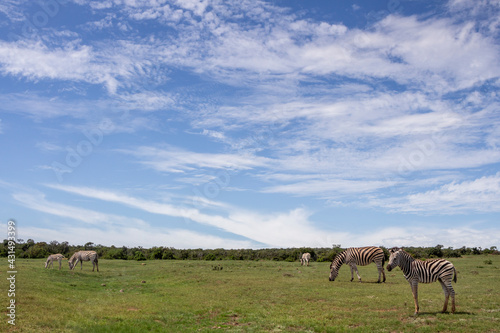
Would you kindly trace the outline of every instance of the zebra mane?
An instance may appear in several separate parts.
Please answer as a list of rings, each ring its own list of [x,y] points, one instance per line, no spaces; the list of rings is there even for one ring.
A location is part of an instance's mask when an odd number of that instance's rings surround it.
[[[76,252],[70,257],[69,262],[74,263],[72,262],[76,261],[76,259],[78,251]]]
[[[336,255],[332,262],[331,267],[335,267],[338,270],[341,265],[345,262],[345,259],[347,255],[347,250],[345,250],[340,253]]]

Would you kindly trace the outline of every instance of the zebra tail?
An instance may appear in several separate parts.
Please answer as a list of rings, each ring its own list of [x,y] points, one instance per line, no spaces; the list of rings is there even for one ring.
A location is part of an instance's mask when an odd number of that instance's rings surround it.
[[[453,280],[456,284],[457,280],[457,277],[456,270],[454,267],[454,278]]]

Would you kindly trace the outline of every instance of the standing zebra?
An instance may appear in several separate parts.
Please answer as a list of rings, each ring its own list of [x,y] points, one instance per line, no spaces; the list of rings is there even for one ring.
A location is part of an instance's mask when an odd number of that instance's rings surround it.
[[[97,267],[97,272],[99,272],[98,265],[98,257],[96,252],[94,251],[77,251],[68,261],[68,263],[71,271],[72,271],[79,261],[81,265],[81,271],[82,269],[82,262],[85,261],[91,261],[93,265],[93,272],[95,267]]]
[[[304,265],[305,265],[309,266],[309,262],[311,257],[310,253],[305,253],[303,254],[302,255],[300,260],[301,262],[301,266]]]
[[[387,267],[387,270],[390,271],[397,266],[399,266],[403,272],[406,279],[410,284],[414,298],[415,308],[415,315],[417,315],[419,311],[418,298],[418,283],[430,283],[439,280],[445,295],[445,300],[442,312],[446,312],[450,294],[452,299],[452,313],[455,313],[455,293],[452,284],[452,275],[454,283],[457,281],[456,274],[456,269],[452,263],[443,259],[436,259],[423,261],[413,258],[410,254],[399,248],[393,248],[389,251],[391,253]]]
[[[382,248],[370,246],[372,247],[349,248],[336,256],[330,266],[331,271],[329,278],[330,281],[334,281],[338,274],[339,269],[344,263],[349,265],[351,270],[351,282],[354,278],[353,273],[355,270],[360,283],[361,279],[356,265],[365,266],[373,262],[376,264],[379,274],[377,283],[380,283],[381,275],[383,273],[383,282],[385,282],[386,278],[383,266],[385,262],[385,255]]]
[[[59,263],[59,270],[61,270],[61,262],[63,258],[66,258],[61,254],[52,254],[51,256],[50,254],[45,263],[45,268],[48,268],[50,265],[53,269],[53,263],[54,261],[58,261]]]

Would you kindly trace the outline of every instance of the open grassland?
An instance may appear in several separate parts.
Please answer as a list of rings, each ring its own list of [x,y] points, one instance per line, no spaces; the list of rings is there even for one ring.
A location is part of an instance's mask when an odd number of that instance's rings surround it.
[[[91,264],[85,262],[82,272],[79,266],[71,273],[65,260],[62,271],[44,269],[44,259],[18,259],[16,263],[18,273],[16,284],[16,327],[9,325],[5,314],[0,325],[0,331],[9,332],[212,332],[225,330],[235,332],[337,332],[348,331],[373,332],[500,332],[500,257],[489,255],[450,259],[458,270],[458,282],[453,284],[457,294],[457,313],[440,314],[444,298],[440,283],[419,284],[420,315],[415,317],[410,287],[398,267],[387,275],[387,283],[377,284],[377,270],[374,264],[359,268],[364,283],[350,282],[349,266],[343,266],[335,282],[328,281],[329,263],[312,262],[309,267],[301,267],[299,263],[264,261],[138,261],[99,260],[100,273],[92,272]],[[0,299],[4,315],[8,304],[7,268],[0,273]]]

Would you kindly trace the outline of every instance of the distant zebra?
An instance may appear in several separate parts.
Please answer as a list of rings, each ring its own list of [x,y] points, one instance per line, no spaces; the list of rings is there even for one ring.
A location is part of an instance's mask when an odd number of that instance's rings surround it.
[[[50,265],[53,269],[53,263],[54,261],[58,261],[59,263],[59,270],[61,270],[61,262],[63,258],[66,258],[61,254],[52,254],[51,256],[50,254],[45,263],[45,268],[48,268]]]
[[[71,271],[72,271],[79,261],[81,265],[81,271],[82,269],[82,262],[85,261],[91,261],[93,265],[93,272],[95,267],[97,267],[97,272],[99,271],[98,266],[98,257],[96,252],[94,251],[77,251],[68,261],[68,263]]]
[[[383,266],[385,262],[385,256],[382,248],[370,246],[372,247],[349,248],[336,256],[330,266],[331,271],[329,278],[330,281],[334,281],[338,274],[339,269],[344,263],[350,266],[351,272],[351,282],[354,278],[353,273],[355,270],[360,283],[361,279],[356,265],[365,266],[373,262],[376,264],[379,273],[378,282],[379,284],[381,279],[381,274],[383,274],[383,282],[385,282],[386,278]]]
[[[300,260],[301,262],[301,266],[304,265],[305,265],[309,266],[309,262],[311,257],[310,253],[305,253],[303,254],[302,255]]]
[[[418,296],[418,283],[430,283],[439,280],[445,295],[445,300],[442,312],[446,312],[450,294],[452,299],[452,313],[455,313],[455,293],[452,284],[452,276],[455,283],[457,281],[456,274],[456,269],[452,263],[443,259],[435,259],[423,261],[413,258],[410,254],[399,248],[392,248],[389,253],[391,253],[387,267],[387,270],[390,271],[398,265],[403,272],[406,279],[410,284],[414,298],[415,310],[415,315],[419,313]]]

